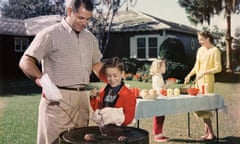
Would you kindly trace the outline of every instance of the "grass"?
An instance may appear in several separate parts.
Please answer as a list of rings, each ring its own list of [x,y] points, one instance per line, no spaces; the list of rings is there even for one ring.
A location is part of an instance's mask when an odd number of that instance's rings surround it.
[[[10,97],[6,97],[0,98],[0,100],[4,102],[5,104],[4,108],[2,109],[2,113],[0,119],[0,143],[3,144],[9,143],[10,144],[32,144],[36,143],[36,135],[37,129],[36,131],[37,121],[37,105],[39,101],[39,93],[38,95],[34,95],[24,96],[14,95]]]
[[[39,91],[35,91],[31,93],[30,89],[25,90],[28,92],[22,92],[23,84],[17,87],[21,87],[21,91],[17,91],[16,86],[14,92],[4,95],[0,96],[0,143],[3,144],[7,143],[12,144],[32,144],[36,143],[37,120],[38,102],[39,104],[40,95]],[[219,112],[219,129],[220,143],[232,144],[236,144],[240,143],[240,125],[239,121],[240,117],[239,101],[240,97],[240,85],[239,81],[234,83],[228,82],[223,82],[221,81],[216,83],[215,92],[223,96],[228,109],[228,113]],[[190,114],[191,120],[191,137],[188,137],[187,132],[187,113],[181,113],[183,114],[167,115],[164,126],[164,134],[172,138],[172,139],[169,143],[175,144],[176,143],[217,143],[215,142],[203,142],[197,139],[204,133],[204,128],[202,120],[195,117],[192,113]],[[150,144],[155,144],[157,143],[152,141],[151,129],[152,125],[152,118],[147,118],[140,121],[140,127],[148,131],[150,135]],[[151,87],[151,83],[145,83],[133,81],[127,81],[126,83],[132,87],[147,88]],[[93,85],[100,87],[104,85],[101,83],[93,83]],[[216,132],[215,116],[213,122],[214,131]]]

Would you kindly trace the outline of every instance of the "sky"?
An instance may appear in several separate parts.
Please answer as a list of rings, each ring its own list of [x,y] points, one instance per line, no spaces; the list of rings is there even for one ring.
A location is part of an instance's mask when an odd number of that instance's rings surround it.
[[[178,23],[187,25],[198,29],[201,30],[202,26],[198,25],[197,27],[193,25],[188,21],[187,16],[187,15],[184,8],[180,7],[177,0],[137,0],[137,3],[136,4],[133,8],[149,14],[166,20]],[[224,15],[223,14],[219,16],[215,16],[211,19],[211,23],[210,27],[216,25],[221,29],[226,29],[226,19],[224,19]],[[233,35],[236,28],[236,27],[240,27],[240,23],[237,23],[237,19],[239,22],[240,18],[240,15],[232,15],[232,35]],[[135,1],[136,1],[136,0],[132,0]]]
[[[179,0],[133,0],[131,1],[136,1],[136,5],[131,8],[133,8],[138,10],[149,14],[160,18],[174,22],[181,24],[183,24],[199,29],[200,31],[202,27],[203,26],[199,25],[197,27],[193,25],[188,21],[187,16],[185,12],[185,9],[180,7],[177,1]],[[226,29],[226,20],[223,15],[218,16],[214,16],[211,20],[211,24],[210,27],[216,25],[221,29]],[[237,23],[237,19],[239,21],[240,19],[240,15],[232,15],[232,25],[231,23],[232,29],[232,35],[233,35],[236,28],[239,27],[240,27],[240,23]],[[0,4],[1,2],[2,1],[7,1],[5,0],[0,0]],[[125,5],[124,5],[123,8],[127,6]],[[205,24],[206,26],[208,25],[206,24]]]

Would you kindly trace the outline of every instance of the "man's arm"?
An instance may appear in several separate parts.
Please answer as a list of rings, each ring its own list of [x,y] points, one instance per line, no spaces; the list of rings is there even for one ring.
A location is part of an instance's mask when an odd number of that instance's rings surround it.
[[[102,70],[103,63],[101,62],[99,62],[93,65],[93,71],[97,77],[101,80],[105,82],[107,82],[106,76],[105,76],[103,72],[102,74],[101,68]]]
[[[19,65],[20,69],[23,71],[26,76],[33,80],[38,79],[36,78],[41,78],[42,74],[40,70],[37,65],[37,60],[33,57],[27,55],[23,55],[20,60]]]

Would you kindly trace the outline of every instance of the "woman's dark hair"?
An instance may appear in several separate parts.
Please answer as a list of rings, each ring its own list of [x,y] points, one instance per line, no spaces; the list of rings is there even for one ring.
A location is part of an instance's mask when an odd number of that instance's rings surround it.
[[[105,61],[102,68],[101,69],[101,73],[105,74],[107,68],[116,68],[120,70],[118,71],[124,71],[124,64],[121,59],[117,57],[113,57],[113,58],[105,60]]]
[[[212,34],[208,31],[202,31],[197,33],[199,34],[197,35],[200,35],[206,38],[209,38],[210,42],[213,43],[214,43],[214,38]]]
[[[73,0],[72,7],[73,12],[76,13],[81,6],[82,5],[87,9],[85,10],[92,11],[93,11],[94,6],[92,1],[94,0]]]

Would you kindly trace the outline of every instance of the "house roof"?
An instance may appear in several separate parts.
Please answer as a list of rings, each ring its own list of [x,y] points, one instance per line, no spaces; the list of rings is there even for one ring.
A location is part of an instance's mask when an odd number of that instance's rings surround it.
[[[26,34],[29,35],[34,35],[39,32],[39,30],[43,29],[51,25],[58,23],[62,20],[63,16],[57,15],[51,15],[47,16],[42,16],[28,19],[24,20],[25,22]]]
[[[0,20],[0,34],[16,34],[16,35],[20,34],[24,34],[25,35],[26,28],[24,26],[24,21],[22,20],[11,19],[9,18],[1,17]]]
[[[185,33],[196,34],[197,30],[191,27],[164,20],[159,18],[154,17],[150,15],[131,9],[132,10],[124,11],[119,11],[114,18],[112,28],[112,30],[110,31],[117,32],[142,31],[151,31],[165,29],[171,30]],[[36,33],[42,29],[51,25],[60,22],[63,17],[64,16],[56,15],[48,15],[46,16],[41,16],[33,18],[22,20],[13,19],[4,17],[0,17],[0,34],[13,35],[17,35],[32,36],[36,35]]]
[[[112,28],[114,32],[115,31],[146,31],[166,29],[187,33],[189,33],[196,34],[196,33],[198,30],[189,26],[184,25],[172,22],[155,17],[148,14],[131,9],[132,10],[126,11],[119,11],[114,19]]]
[[[46,16],[41,16],[27,19],[23,20],[13,19],[4,17],[0,17],[0,34],[12,35],[12,34],[16,35],[25,36],[32,36],[36,35],[36,33],[42,29],[58,22],[62,19],[62,16],[58,15],[50,15]]]

